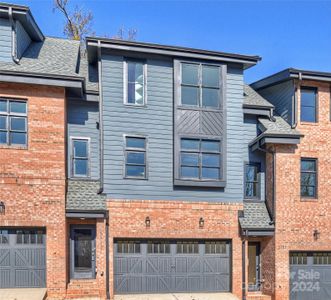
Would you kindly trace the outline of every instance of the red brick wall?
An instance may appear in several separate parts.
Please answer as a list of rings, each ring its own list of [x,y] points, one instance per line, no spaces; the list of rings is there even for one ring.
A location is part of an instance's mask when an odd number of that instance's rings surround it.
[[[108,205],[110,224],[110,277],[111,297],[114,293],[113,288],[113,238],[177,238],[206,239],[210,238],[217,239],[232,239],[232,259],[233,271],[232,278],[233,292],[239,297],[241,297],[242,267],[242,246],[239,232],[238,217],[238,211],[243,209],[242,204],[226,204],[220,203],[214,204],[202,202],[201,203],[174,201],[139,201],[109,200]],[[149,228],[146,228],[145,219],[148,215],[152,223]],[[199,220],[202,216],[205,222],[203,228],[199,228]]]
[[[0,215],[0,226],[39,226],[46,227],[47,235],[47,285],[49,298],[63,297],[66,286],[66,258],[65,201],[65,118],[66,114],[65,105],[65,92],[63,88],[59,88],[18,84],[0,84],[0,97],[26,99],[28,104],[28,149],[9,148],[1,145],[0,152],[0,199],[6,203],[6,215]]]
[[[331,191],[331,154],[330,156],[331,142],[330,101],[330,84],[313,82],[302,82],[302,86],[314,86],[318,87],[318,123],[298,123],[297,129],[305,135],[298,147],[294,146],[276,146],[277,153],[276,158],[277,163],[276,170],[276,221],[275,244],[275,298],[283,300],[289,299],[289,251],[296,251],[294,250],[306,251],[331,250],[331,236],[329,232],[331,225],[331,220],[330,216],[331,208],[331,203],[330,199]],[[309,157],[318,159],[318,198],[310,200],[301,198],[300,193],[300,161],[301,157]],[[314,230],[320,231],[320,238],[315,241],[313,236]],[[298,93],[298,97],[299,117],[300,115],[300,93]]]

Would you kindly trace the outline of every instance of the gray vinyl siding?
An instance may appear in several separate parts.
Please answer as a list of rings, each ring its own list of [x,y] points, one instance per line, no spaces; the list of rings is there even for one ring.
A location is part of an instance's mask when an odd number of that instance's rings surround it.
[[[99,131],[97,128],[97,122],[99,121],[99,117],[98,102],[90,102],[82,101],[72,100],[68,102],[67,114],[68,122],[68,176],[71,177],[71,148],[70,137],[90,138],[90,171],[91,179],[99,179],[99,159],[100,155],[99,150]]]
[[[259,192],[260,196],[260,200],[265,200],[265,153],[258,151],[252,152],[248,146],[244,152],[243,158],[244,164],[249,162],[252,163],[259,163],[261,167],[260,180],[260,190]],[[257,117],[252,115],[244,115],[244,123],[243,136],[242,136],[244,144],[248,144],[258,135],[257,124]],[[244,186],[243,185],[243,195],[244,193]]]
[[[10,23],[8,19],[0,18],[0,61],[6,62],[10,62],[11,60],[11,38],[12,40],[11,33],[11,28]]]
[[[24,52],[30,44],[31,42],[31,40],[29,36],[25,30],[22,25],[18,20],[16,23],[16,36],[17,44],[16,42],[17,52],[17,57],[20,58],[21,58]]]
[[[229,68],[226,76],[227,136],[227,153],[226,170],[227,184],[225,189],[200,188],[174,187],[173,182],[173,86],[173,61],[154,59],[147,59],[147,107],[135,107],[123,105],[123,57],[103,54],[102,63],[102,82],[104,106],[103,120],[104,124],[104,192],[108,194],[108,198],[141,199],[166,199],[200,201],[225,201],[240,202],[243,198],[242,188],[243,180],[243,154],[248,145],[242,144],[243,124],[243,113],[242,109],[243,97],[243,77],[242,70],[238,68]],[[124,134],[129,135],[143,135],[148,137],[147,156],[147,180],[124,179]]]
[[[257,90],[261,95],[275,106],[275,112],[285,119],[289,124],[293,125],[293,104],[295,91],[294,86],[294,81],[290,80],[263,89]]]

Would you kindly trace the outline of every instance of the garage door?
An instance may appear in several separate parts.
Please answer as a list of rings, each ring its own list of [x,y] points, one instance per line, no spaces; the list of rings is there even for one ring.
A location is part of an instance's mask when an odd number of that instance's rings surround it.
[[[0,288],[46,287],[46,270],[45,231],[42,229],[0,229]]]
[[[314,300],[331,299],[331,252],[294,252],[290,254],[290,300]]]
[[[115,293],[119,294],[132,293],[157,293],[180,292],[217,292],[230,291],[230,242],[226,241],[183,241],[151,240],[147,241],[117,240],[114,245],[114,256]]]

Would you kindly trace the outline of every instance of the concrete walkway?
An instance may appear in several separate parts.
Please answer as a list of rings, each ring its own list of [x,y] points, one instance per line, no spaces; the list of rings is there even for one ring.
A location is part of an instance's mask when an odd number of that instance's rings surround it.
[[[46,295],[46,288],[21,288],[19,289],[1,289],[0,292],[0,300],[44,300]]]
[[[114,299],[117,300],[239,300],[237,297],[230,293],[174,293],[172,294],[147,294],[125,295],[116,295]]]

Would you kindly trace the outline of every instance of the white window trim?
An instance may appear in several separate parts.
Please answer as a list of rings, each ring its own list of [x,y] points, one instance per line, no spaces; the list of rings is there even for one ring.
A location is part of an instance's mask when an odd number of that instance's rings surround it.
[[[91,138],[89,137],[84,137],[70,136],[70,178],[80,179],[89,178],[91,177],[91,152],[90,150],[91,146],[91,142],[90,144]],[[74,158],[73,149],[73,141],[76,140],[82,140],[87,141],[88,145],[87,147],[88,155],[88,166],[87,175],[85,176],[79,175],[75,175],[74,172],[74,166],[73,162]]]
[[[123,62],[123,101],[124,105],[132,107],[146,107],[147,105],[147,65],[146,61],[133,58],[125,58]],[[129,103],[128,102],[128,61],[137,61],[142,63],[143,65],[143,82],[144,86],[143,91],[143,104]]]

